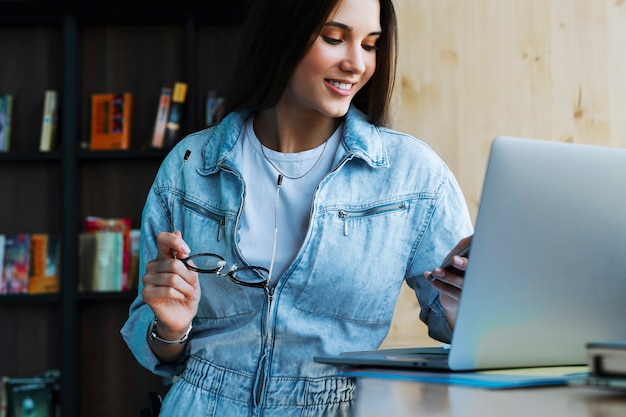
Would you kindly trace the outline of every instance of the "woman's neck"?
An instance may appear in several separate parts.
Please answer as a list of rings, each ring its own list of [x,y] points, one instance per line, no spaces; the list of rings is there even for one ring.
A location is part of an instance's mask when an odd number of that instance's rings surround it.
[[[282,111],[278,106],[269,109],[263,110],[256,114],[253,124],[256,136],[265,147],[284,153],[295,153],[315,148],[325,142],[334,132],[343,119],[338,118],[331,118],[316,112],[305,113],[286,110]]]

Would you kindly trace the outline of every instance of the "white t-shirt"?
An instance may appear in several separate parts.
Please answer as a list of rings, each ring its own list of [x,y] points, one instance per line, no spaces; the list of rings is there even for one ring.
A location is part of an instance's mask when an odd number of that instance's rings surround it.
[[[246,185],[244,206],[239,238],[239,246],[243,255],[251,265],[262,266],[270,269],[274,242],[275,228],[277,228],[276,252],[272,271],[272,282],[275,283],[298,253],[308,229],[313,194],[316,187],[324,176],[330,171],[342,134],[342,124],[325,143],[313,149],[295,153],[281,153],[262,146],[254,131],[251,116],[242,134],[242,174]],[[279,173],[276,168],[284,175],[277,200],[277,184]],[[274,166],[269,163],[268,158]]]

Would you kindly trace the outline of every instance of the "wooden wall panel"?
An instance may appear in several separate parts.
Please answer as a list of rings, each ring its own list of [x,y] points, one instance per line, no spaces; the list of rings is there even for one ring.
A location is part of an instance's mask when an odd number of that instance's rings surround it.
[[[459,180],[474,219],[477,212],[491,140],[498,134],[626,148],[626,1],[619,0],[394,0],[399,19],[400,45],[399,64],[395,98],[395,127],[427,142],[443,157]],[[407,287],[400,298],[393,327],[384,345],[428,344],[424,326],[416,321],[414,298]]]

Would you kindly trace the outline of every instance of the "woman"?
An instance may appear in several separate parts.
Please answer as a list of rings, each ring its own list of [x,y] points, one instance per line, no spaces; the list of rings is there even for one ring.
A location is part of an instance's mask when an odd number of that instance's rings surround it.
[[[341,369],[313,362],[314,356],[377,348],[387,335],[398,295],[404,280],[415,289],[421,306],[421,319],[428,324],[431,336],[449,343],[463,278],[435,267],[432,283],[426,276],[472,228],[465,200],[450,170],[428,146],[412,137],[387,128],[395,67],[396,21],[392,0],[256,0],[252,7],[242,59],[226,109],[227,116],[218,126],[187,136],[166,156],[147,198],[142,220],[141,287],[121,334],[141,365],[162,376],[179,376],[164,399],[162,416],[348,416],[354,392],[354,381],[337,375]],[[466,257],[454,257],[455,264],[464,270]]]

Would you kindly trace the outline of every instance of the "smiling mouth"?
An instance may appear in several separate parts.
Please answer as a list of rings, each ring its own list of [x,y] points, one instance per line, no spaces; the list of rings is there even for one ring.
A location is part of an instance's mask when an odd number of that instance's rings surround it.
[[[330,80],[328,82],[333,86],[338,89],[346,91],[348,91],[352,88],[354,84],[348,83],[339,82]]]

